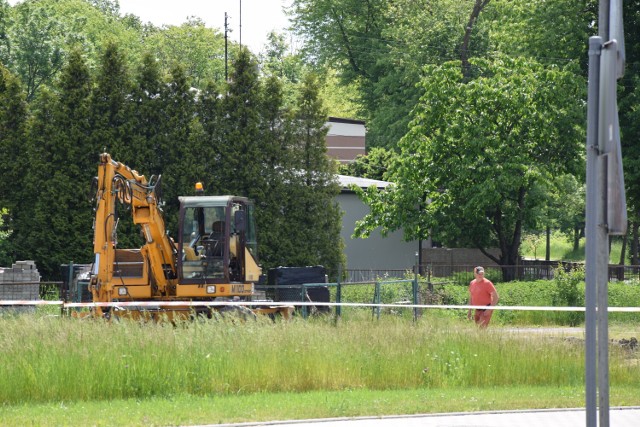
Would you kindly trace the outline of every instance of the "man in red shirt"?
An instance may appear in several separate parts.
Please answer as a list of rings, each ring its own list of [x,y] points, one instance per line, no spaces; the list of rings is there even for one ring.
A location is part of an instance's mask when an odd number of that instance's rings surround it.
[[[474,273],[475,279],[470,282],[469,291],[470,296],[469,305],[486,306],[494,306],[498,304],[499,296],[492,282],[484,277],[484,268],[480,266],[474,268]],[[486,328],[490,322],[493,310],[485,309],[476,309],[474,315],[475,323],[481,328]],[[469,308],[467,317],[470,321],[471,317],[471,310]]]

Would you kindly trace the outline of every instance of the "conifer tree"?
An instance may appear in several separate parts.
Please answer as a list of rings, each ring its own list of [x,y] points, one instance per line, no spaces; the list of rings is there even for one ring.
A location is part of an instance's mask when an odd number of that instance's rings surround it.
[[[24,208],[24,187],[18,184],[23,181],[23,175],[26,169],[28,156],[26,156],[25,129],[28,113],[24,92],[22,90],[19,80],[0,64],[0,153],[2,153],[2,161],[0,161],[0,215],[4,216],[0,225],[0,233],[5,237],[0,259],[4,265],[12,260],[14,251],[11,247],[7,233],[10,227],[13,227],[13,219],[16,213]]]
[[[131,126],[130,103],[127,102],[127,98],[131,91],[131,85],[124,55],[115,42],[108,42],[99,63],[95,86],[92,92],[90,118],[92,124],[91,141],[97,156],[105,148],[114,158],[127,164],[131,162],[133,149],[130,145],[130,134]]]
[[[258,73],[258,64],[247,49],[242,48],[232,70],[227,94],[224,98],[223,144],[225,144],[220,164],[222,181],[220,190],[254,199],[258,205],[263,201],[265,188],[261,174],[261,164],[263,153],[261,146],[260,123],[261,119],[258,109],[260,102],[260,83]]]
[[[41,274],[47,279],[58,278],[60,264],[70,262],[90,262],[92,254],[92,207],[88,201],[92,178],[95,174],[97,155],[89,142],[90,128],[88,117],[91,80],[87,66],[80,52],[72,51],[60,76],[57,96],[44,91],[38,100],[35,116],[29,134],[31,152],[29,156],[31,163],[25,184],[28,193],[35,197],[30,212],[21,212],[16,230],[23,252],[19,256],[27,256],[35,260]]]
[[[5,160],[0,162],[0,208],[8,208],[14,210],[20,198],[16,183],[20,182],[23,173],[25,148],[24,140],[25,132],[25,125],[27,118],[27,106],[24,93],[17,77],[13,76],[5,67],[0,64],[0,151]]]
[[[163,95],[164,115],[165,124],[159,129],[167,136],[160,141],[158,155],[163,156],[163,164],[160,164],[164,197],[166,204],[166,214],[165,219],[171,232],[175,235],[178,215],[178,196],[193,194],[193,184],[201,174],[197,147],[193,147],[192,130],[196,125],[198,119],[195,115],[195,104],[194,95],[188,82],[184,69],[176,64],[171,71],[171,76]]]
[[[201,176],[198,177],[198,181],[203,182],[205,193],[211,195],[216,194],[220,194],[222,187],[221,183],[223,180],[221,164],[222,163],[223,151],[227,145],[223,144],[224,138],[224,133],[222,127],[222,123],[224,119],[223,102],[219,87],[214,83],[209,81],[199,96],[196,104],[197,112],[201,126],[201,136],[199,162],[201,166]]]
[[[92,159],[95,163],[99,154],[104,151],[108,152],[115,160],[123,163],[144,174],[134,162],[137,147],[132,144],[132,132],[134,121],[131,113],[133,105],[131,99],[132,85],[125,55],[119,45],[113,41],[108,41],[105,46],[98,65],[95,84],[90,97],[90,113],[89,120],[92,126],[90,137],[90,142],[92,149]],[[133,224],[129,206],[117,205],[116,213],[119,219],[117,233],[117,239],[119,246],[124,248],[139,247],[142,243],[138,227]]]
[[[314,75],[310,74],[304,77],[298,98],[293,123],[295,140],[292,149],[292,157],[297,164],[296,170],[300,172],[291,176],[298,178],[291,182],[289,193],[291,197],[287,201],[286,214],[294,251],[286,257],[295,265],[323,264],[330,274],[334,278],[340,265],[344,264],[342,252],[343,243],[340,236],[341,222],[341,212],[334,198],[340,190],[335,178],[336,167],[332,160],[327,156],[326,139],[327,130],[326,126],[327,114],[319,97],[319,86]]]
[[[278,78],[270,77],[266,81],[263,87],[260,109],[261,115],[261,144],[263,157],[262,164],[262,174],[266,188],[264,201],[260,204],[257,219],[260,247],[259,256],[264,266],[270,267],[289,264],[285,256],[290,252],[288,237],[289,228],[287,218],[282,215],[282,201],[287,199],[288,187],[292,170],[289,164],[288,141],[290,117],[288,110],[284,107],[284,96],[282,84]]]
[[[161,142],[166,136],[162,129],[165,124],[164,101],[163,97],[164,85],[161,76],[159,64],[150,53],[145,53],[134,79],[131,100],[131,119],[132,123],[130,137],[131,145],[134,149],[131,156],[131,165],[141,173],[149,175],[159,175],[163,173],[161,167],[166,161],[160,148],[162,144]]]

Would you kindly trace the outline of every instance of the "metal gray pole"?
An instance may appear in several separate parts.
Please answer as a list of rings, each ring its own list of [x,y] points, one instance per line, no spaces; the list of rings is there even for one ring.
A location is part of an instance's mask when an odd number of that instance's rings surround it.
[[[622,0],[600,0],[598,21],[599,37],[590,37],[589,52],[589,88],[587,138],[587,200],[586,231],[587,237],[586,260],[587,271],[585,296],[586,312],[586,357],[586,385],[587,427],[596,427],[596,394],[598,398],[599,427],[609,427],[609,365],[608,332],[608,283],[609,235],[626,233],[626,206],[623,174],[620,153],[620,142],[615,81],[624,74],[624,37],[622,13]],[[596,367],[598,389],[596,393]]]
[[[608,301],[607,297],[608,285],[609,236],[607,231],[606,220],[607,216],[606,211],[607,203],[606,184],[607,174],[606,170],[607,160],[605,156],[600,155],[598,159],[597,188],[598,208],[597,206],[596,265],[597,315],[597,335],[598,349],[597,353],[598,389],[599,404],[598,402],[599,427],[609,427],[609,421],[608,350]]]
[[[598,218],[598,212],[602,210],[598,206],[599,199],[597,191],[598,173],[598,117],[599,95],[599,76],[600,56],[602,41],[601,37],[590,37],[589,44],[588,104],[587,109],[587,141],[586,202],[586,225],[585,229],[586,241],[586,278],[585,301],[586,318],[585,323],[586,405],[587,427],[597,427],[597,422],[596,339],[597,264]]]
[[[599,3],[598,29],[598,36],[601,37],[603,42],[610,41],[609,32],[609,24],[610,4],[610,0],[600,0]]]

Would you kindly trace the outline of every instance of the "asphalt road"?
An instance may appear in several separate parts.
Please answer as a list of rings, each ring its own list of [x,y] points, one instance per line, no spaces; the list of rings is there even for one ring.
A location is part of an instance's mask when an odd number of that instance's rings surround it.
[[[568,409],[552,410],[506,411],[467,413],[432,414],[407,416],[371,417],[285,421],[279,421],[256,423],[228,424],[216,424],[217,427],[247,427],[251,426],[288,427],[393,427],[397,426],[406,427],[557,427],[584,427],[586,423],[585,409]],[[640,426],[640,407],[626,407],[624,408],[611,408],[609,414],[611,427],[635,427]]]

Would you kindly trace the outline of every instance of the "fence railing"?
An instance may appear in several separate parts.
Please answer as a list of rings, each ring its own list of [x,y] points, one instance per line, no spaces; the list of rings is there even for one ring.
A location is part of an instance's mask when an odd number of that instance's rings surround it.
[[[378,304],[373,309],[373,315],[380,318],[381,290],[383,285],[390,285],[411,284],[411,300],[406,302],[415,305],[419,304],[419,283],[416,279],[410,280],[407,279],[403,280],[380,280],[368,282],[350,283],[343,283],[339,282],[331,283],[310,283],[290,285],[271,285],[257,286],[256,290],[264,292],[266,297],[277,302],[288,302],[295,306],[301,303],[309,304],[318,303],[318,305],[301,305],[298,307],[304,319],[310,314],[309,310],[322,313],[329,313],[330,307],[322,304],[327,303],[336,303],[335,312],[336,316],[340,316],[342,307],[338,304],[343,304],[342,291],[345,286],[354,286],[365,284],[368,286],[373,286],[372,304]],[[417,309],[414,309],[414,317],[417,317],[418,313]],[[330,288],[335,288],[334,292],[329,291]]]
[[[343,281],[345,283],[372,283],[378,280],[397,279],[401,279],[405,278],[407,274],[412,272],[411,269],[348,269],[344,270]]]
[[[286,300],[303,302],[308,301],[309,294],[315,300],[314,292],[320,292],[321,286],[331,289],[332,297],[336,302],[340,302],[340,292],[343,288],[342,285],[371,285],[372,293],[376,283],[414,279],[414,274],[411,270],[389,269],[378,269],[354,270],[344,270],[339,283],[296,285],[274,289],[265,297],[278,301]],[[495,283],[507,281],[507,279],[523,281],[544,280],[552,280],[559,265],[568,270],[578,267],[583,267],[583,263],[568,262],[523,260],[521,264],[513,266],[485,266],[485,276]],[[434,285],[458,285],[467,286],[473,278],[473,269],[476,265],[438,265],[426,264],[421,267],[421,282],[428,284],[428,290],[432,290]],[[39,282],[39,297],[43,300],[60,300],[66,302],[91,302],[91,296],[82,280],[72,280],[71,283],[55,281]],[[640,280],[640,265],[609,265],[609,281],[619,281]],[[9,295],[5,292],[3,299],[25,299],[23,294],[16,291],[15,295]],[[6,283],[5,291],[9,291],[11,285],[18,285],[14,283]],[[27,299],[38,298],[34,296]]]
[[[567,272],[576,268],[584,268],[584,263],[560,261],[553,261],[523,260],[521,264],[517,265],[495,266],[485,266],[485,277],[495,282],[500,282],[516,280],[520,281],[553,280],[557,268],[561,266]],[[422,275],[434,281],[446,281],[461,285],[467,285],[474,278],[473,271],[474,265],[436,265],[429,264],[421,266]],[[609,264],[608,269],[608,275],[609,281],[621,281],[640,280],[640,265],[619,265]]]

